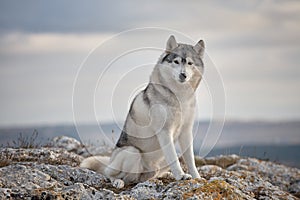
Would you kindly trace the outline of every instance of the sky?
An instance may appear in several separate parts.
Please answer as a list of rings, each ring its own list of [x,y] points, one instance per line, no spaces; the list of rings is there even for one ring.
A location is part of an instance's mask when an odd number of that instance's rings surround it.
[[[197,117],[205,120],[224,115],[225,119],[255,120],[259,119],[278,120],[300,120],[300,97],[299,93],[300,79],[300,2],[291,0],[273,1],[268,0],[226,1],[137,1],[76,1],[11,1],[2,0],[0,6],[0,126],[43,124],[72,123],[76,120],[83,123],[101,121],[124,120],[131,100],[135,93],[145,86],[154,65],[162,51],[170,34],[174,34],[179,42],[195,43],[200,39],[205,40],[207,65],[205,73],[205,79],[201,84],[197,97],[199,101],[199,111]],[[102,81],[99,78],[109,62],[115,59]]]

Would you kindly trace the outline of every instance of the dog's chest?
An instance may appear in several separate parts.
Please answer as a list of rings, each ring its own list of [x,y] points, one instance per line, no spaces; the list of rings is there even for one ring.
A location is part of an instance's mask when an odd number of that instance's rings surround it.
[[[191,101],[182,102],[180,106],[181,107],[178,107],[174,108],[173,113],[175,114],[169,120],[171,124],[174,139],[177,138],[182,131],[193,124],[195,108],[195,104],[194,100],[189,100]]]

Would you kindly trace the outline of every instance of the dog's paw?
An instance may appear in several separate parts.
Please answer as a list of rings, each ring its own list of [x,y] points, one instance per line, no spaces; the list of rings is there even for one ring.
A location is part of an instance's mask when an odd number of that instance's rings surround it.
[[[175,179],[180,180],[188,180],[192,179],[192,176],[189,174],[183,174],[181,175],[177,178]]]
[[[170,172],[167,172],[163,173],[161,176],[160,174],[160,178],[174,179],[175,179],[174,175]]]
[[[119,179],[115,179],[115,181],[114,179],[112,183],[113,187],[120,189],[123,188],[125,184],[123,180]]]

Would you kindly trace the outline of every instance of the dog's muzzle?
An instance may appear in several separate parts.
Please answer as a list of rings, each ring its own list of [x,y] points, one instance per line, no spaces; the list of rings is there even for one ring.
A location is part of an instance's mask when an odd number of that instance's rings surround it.
[[[183,82],[185,81],[187,77],[186,73],[180,73],[179,76],[180,81]]]

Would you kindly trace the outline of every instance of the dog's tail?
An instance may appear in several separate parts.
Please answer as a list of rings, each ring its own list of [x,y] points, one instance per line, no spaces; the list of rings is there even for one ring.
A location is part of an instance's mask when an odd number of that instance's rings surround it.
[[[109,165],[110,157],[106,156],[93,156],[85,159],[81,162],[80,167],[85,168],[87,168],[97,172],[103,175],[105,175],[105,170],[108,165]]]
[[[80,167],[90,169],[107,177],[111,179],[112,181],[117,180],[117,187],[119,187],[119,180],[121,179],[124,186],[124,182],[127,183],[139,182],[140,178],[144,171],[142,160],[142,156],[139,150],[132,146],[126,146],[124,147],[115,149],[110,157],[104,156],[93,156],[85,159],[81,162]]]

